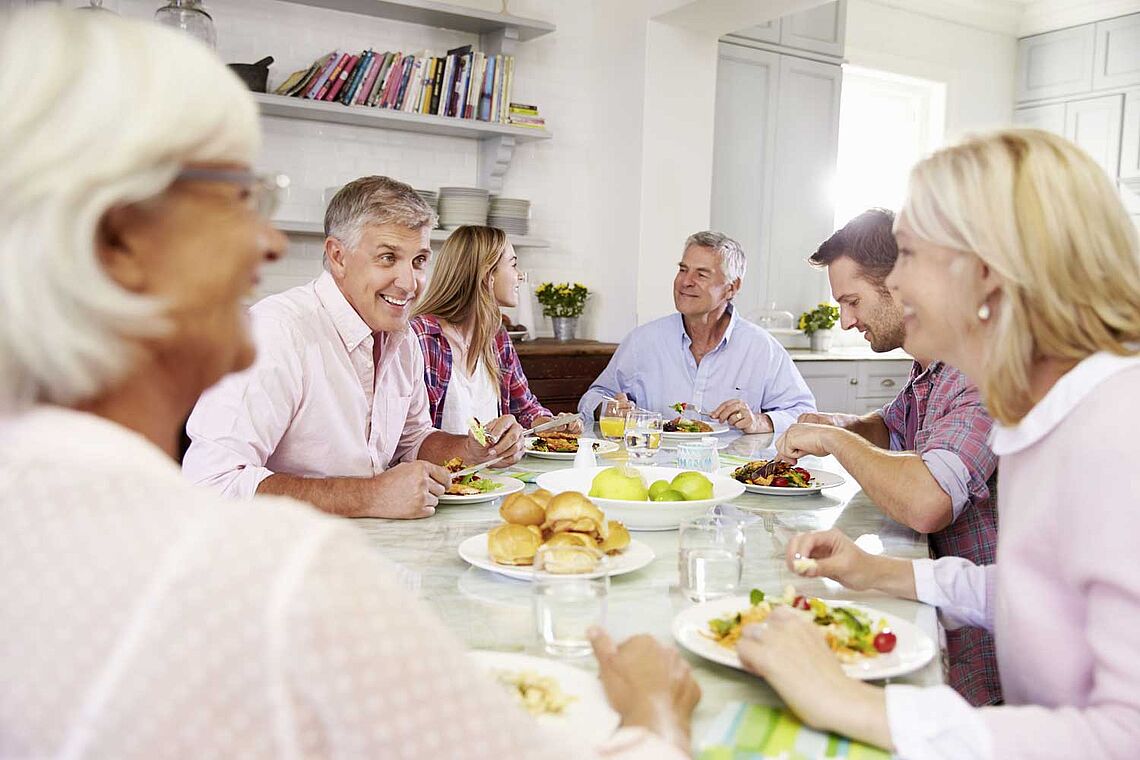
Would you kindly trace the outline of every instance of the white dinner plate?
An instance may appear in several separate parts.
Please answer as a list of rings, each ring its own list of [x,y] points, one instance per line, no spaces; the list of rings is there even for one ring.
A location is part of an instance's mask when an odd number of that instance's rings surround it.
[[[588,497],[608,518],[621,521],[630,530],[660,531],[675,530],[682,521],[705,514],[711,507],[738,497],[744,493],[744,485],[733,479],[716,473],[705,473],[713,483],[713,499],[673,502],[629,501]],[[566,491],[576,491],[588,495],[595,475],[613,465],[604,465],[591,468],[571,468],[540,474],[536,480],[537,485],[556,494]],[[672,467],[637,466],[644,476],[647,486],[660,479],[671,480],[684,470]]]
[[[482,533],[464,540],[458,547],[459,556],[473,566],[519,580],[532,580],[534,572],[530,565],[522,566],[505,565],[494,562],[488,551],[487,540],[488,533]],[[608,568],[591,573],[584,573],[577,576],[585,578],[599,577],[607,573],[611,576],[634,572],[650,564],[656,558],[653,550],[647,545],[635,539],[631,539],[630,545],[618,555],[607,555]]]
[[[666,439],[681,440],[698,440],[703,437],[713,435],[719,435],[728,432],[732,429],[727,425],[721,422],[700,420],[712,426],[712,430],[708,432],[672,432],[662,431],[662,437]]]
[[[538,723],[548,729],[557,731],[575,746],[579,746],[583,755],[609,738],[617,730],[621,718],[609,705],[597,675],[564,663],[549,659],[517,653],[474,650],[468,653],[479,668],[489,673],[503,671],[515,673],[527,671],[554,678],[563,693],[574,698],[564,709],[562,714],[538,716]]]
[[[830,472],[804,467],[811,476],[813,483],[807,488],[765,486],[743,483],[746,491],[750,493],[781,496],[797,496],[821,493],[823,489],[842,485],[847,481],[842,476]],[[718,472],[731,478],[734,471],[743,465],[721,467]]]
[[[926,665],[935,655],[935,643],[917,626],[898,617],[862,604],[837,600],[823,600],[830,606],[839,606],[860,609],[866,612],[874,622],[884,619],[897,638],[896,647],[892,652],[841,665],[849,677],[863,680],[876,680],[895,677],[912,672]],[[748,596],[737,596],[715,600],[694,606],[675,616],[672,626],[673,635],[677,642],[691,652],[712,661],[739,669],[743,667],[735,650],[724,647],[709,637],[708,621],[748,609],[750,604]]]
[[[530,436],[524,439],[524,449],[526,454],[539,458],[557,460],[575,460],[576,452],[560,452],[538,451],[532,449],[533,442],[537,440],[537,436]],[[581,437],[578,443],[586,442],[596,445],[594,452],[597,455],[608,454],[620,449],[617,443],[585,437]]]
[[[499,483],[502,487],[490,491],[469,495],[454,495],[444,494],[439,497],[439,505],[452,505],[477,503],[491,501],[525,489],[525,484],[517,478],[502,476],[486,476],[486,479]]]
[[[528,330],[521,330],[519,331],[508,331],[508,334],[512,341],[518,342],[525,341],[526,337],[528,334]]]

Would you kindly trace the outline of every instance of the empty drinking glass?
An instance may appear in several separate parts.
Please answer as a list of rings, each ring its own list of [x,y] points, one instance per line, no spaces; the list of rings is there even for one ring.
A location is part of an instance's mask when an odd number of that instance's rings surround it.
[[[609,580],[604,559],[596,549],[571,545],[545,546],[539,548],[534,561],[534,574],[532,584],[535,625],[546,652],[554,656],[571,657],[590,655],[591,648],[587,633],[591,626],[605,626]]]
[[[642,410],[634,410],[626,420],[624,440],[626,448],[630,458],[636,461],[649,461],[653,459],[660,447],[663,419],[661,414]]]
[[[706,515],[688,520],[681,524],[679,542],[679,565],[681,590],[690,600],[701,602],[737,593],[741,585],[743,566],[745,538],[741,525],[734,520],[721,516]]]

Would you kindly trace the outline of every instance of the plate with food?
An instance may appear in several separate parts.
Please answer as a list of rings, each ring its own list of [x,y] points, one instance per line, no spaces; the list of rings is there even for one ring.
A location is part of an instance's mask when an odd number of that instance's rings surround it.
[[[563,545],[588,548],[593,559],[588,567],[579,565],[584,553],[576,551],[566,553],[575,561],[575,566],[562,568],[548,567],[548,571],[592,577],[631,573],[654,561],[654,552],[646,544],[631,539],[629,532],[621,522],[608,519],[594,503],[580,493],[568,492],[555,495],[543,488],[532,493],[512,495],[505,499],[498,512],[505,522],[486,532],[466,539],[458,547],[459,556],[473,566],[516,579],[529,580],[534,576],[533,561],[540,547],[556,547]],[[557,554],[551,554],[546,560],[557,559]]]
[[[693,653],[715,662],[739,669],[744,668],[734,648],[744,626],[763,622],[776,606],[786,606],[796,609],[818,626],[820,632],[848,675],[861,680],[876,680],[900,676],[925,666],[935,656],[936,648],[931,638],[915,625],[898,617],[865,605],[843,601],[825,600],[798,594],[789,586],[780,597],[766,597],[762,591],[754,588],[750,595],[724,598],[691,607],[673,618],[672,632],[677,642]]]
[[[620,717],[609,705],[599,679],[592,673],[554,660],[517,653],[476,650],[469,653],[476,666],[490,675],[517,700],[519,706],[534,717],[540,725],[572,737],[575,744],[586,748],[596,746],[608,739],[619,727]]]
[[[738,497],[744,493],[744,485],[729,477],[715,473],[705,473],[668,467],[624,465],[566,469],[540,474],[536,481],[541,488],[554,492],[575,491],[586,495],[612,519],[619,520],[631,530],[676,530],[682,521],[706,513],[711,507]]]
[[[452,483],[439,499],[441,505],[468,504],[491,501],[525,489],[525,484],[516,478],[501,476],[485,476],[479,473],[473,473],[468,475],[452,479]],[[445,463],[445,468],[454,473],[464,469],[463,462],[457,457]]]
[[[729,427],[722,422],[697,420],[687,417],[679,416],[664,422],[662,429],[662,438],[673,440],[698,439],[708,435],[719,435],[730,431]]]
[[[759,459],[739,466],[729,466],[721,468],[718,472],[741,482],[749,493],[784,496],[790,496],[820,493],[824,489],[842,485],[847,481],[842,476],[823,470],[805,468],[779,461]]]
[[[560,460],[574,460],[580,445],[589,445],[596,455],[607,454],[616,451],[620,448],[617,443],[585,437],[581,437],[577,434],[564,431],[551,431],[524,439],[524,449],[527,454],[538,458]]]

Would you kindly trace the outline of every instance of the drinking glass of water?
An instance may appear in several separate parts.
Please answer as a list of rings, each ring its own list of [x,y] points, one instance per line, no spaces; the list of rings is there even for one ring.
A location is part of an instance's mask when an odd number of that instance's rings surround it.
[[[738,522],[722,516],[710,516],[706,515],[685,521],[680,526],[679,572],[682,592],[692,601],[701,602],[738,593],[742,580],[745,539],[742,527]]]
[[[649,461],[653,459],[660,447],[663,419],[661,414],[642,410],[636,410],[630,413],[626,423],[624,439],[626,449],[630,458],[636,461]]]
[[[558,657],[575,657],[589,655],[592,650],[586,631],[592,626],[605,626],[609,580],[604,557],[599,559],[597,551],[586,547],[566,545],[552,547],[543,545],[536,553],[532,585],[534,614],[537,631],[547,653]]]

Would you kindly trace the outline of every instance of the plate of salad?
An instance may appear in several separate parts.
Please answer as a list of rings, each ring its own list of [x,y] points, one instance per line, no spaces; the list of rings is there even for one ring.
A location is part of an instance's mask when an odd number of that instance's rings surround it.
[[[749,595],[723,598],[694,606],[677,615],[672,626],[673,635],[679,644],[701,657],[738,669],[743,666],[736,652],[736,644],[745,625],[763,622],[775,607],[784,606],[797,610],[814,623],[848,675],[861,680],[876,680],[900,676],[923,667],[934,657],[936,650],[933,640],[915,625],[901,618],[862,604],[833,600],[825,600],[800,594],[788,586],[780,596],[770,596],[755,588]]]
[[[841,476],[827,471],[805,468],[781,462],[776,465],[773,472],[769,474],[763,468],[770,460],[754,460],[743,465],[722,467],[719,472],[744,484],[746,491],[750,493],[783,496],[790,496],[820,493],[824,489],[842,485],[847,481]]]

